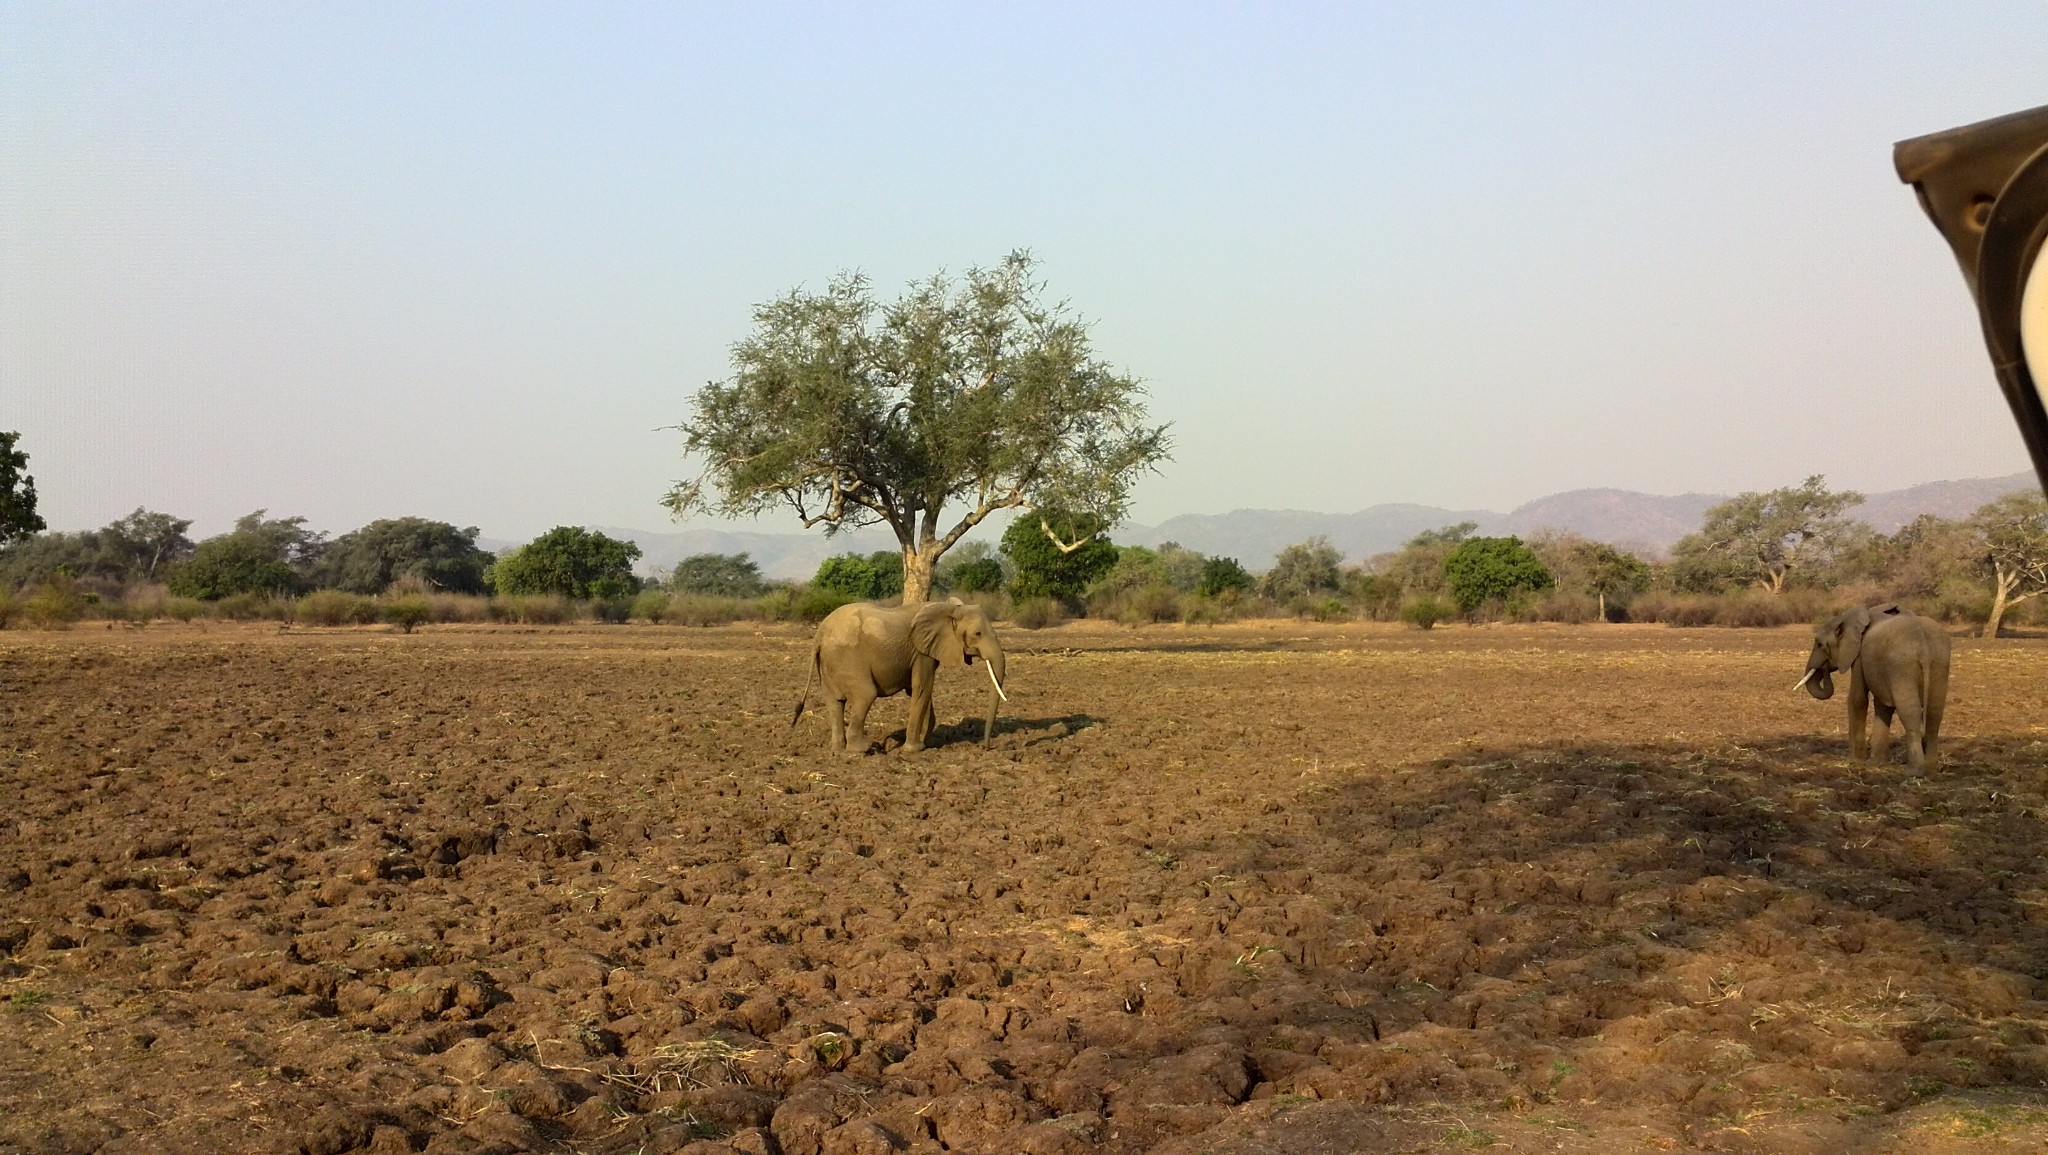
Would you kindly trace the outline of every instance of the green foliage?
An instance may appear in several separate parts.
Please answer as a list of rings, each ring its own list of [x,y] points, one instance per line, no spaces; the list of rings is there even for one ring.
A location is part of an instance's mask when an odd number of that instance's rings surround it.
[[[43,629],[63,629],[84,616],[88,608],[97,599],[79,588],[78,583],[68,575],[60,573],[48,579],[20,604],[20,612],[32,624]]]
[[[1603,606],[1619,613],[1637,595],[1650,588],[1656,570],[1641,558],[1606,543],[1592,541],[1572,532],[1544,531],[1526,543],[1553,577],[1556,590],[1568,597],[1589,599],[1593,609],[1586,620],[1599,616]],[[1555,601],[1551,612],[1535,611],[1545,620],[1573,620],[1578,616],[1577,601]]]
[[[38,497],[33,477],[26,472],[29,455],[17,449],[19,432],[0,432],[0,545],[44,530],[47,524],[37,512]]]
[[[1336,594],[1341,587],[1340,565],[1341,556],[1325,537],[1319,535],[1304,542],[1284,548],[1276,558],[1273,567],[1260,579],[1259,590],[1264,596],[1284,605],[1319,601]]]
[[[903,557],[899,552],[878,551],[866,556],[848,553],[828,558],[821,564],[811,583],[816,588],[844,595],[851,600],[881,600],[901,594],[904,587]]]
[[[1235,591],[1241,594],[1249,594],[1257,588],[1257,580],[1234,558],[1217,556],[1204,559],[1195,591],[1205,597],[1214,598],[1228,591]]]
[[[707,553],[690,556],[678,563],[668,579],[668,588],[678,593],[705,595],[732,598],[753,598],[766,592],[768,586],[756,564],[746,552],[731,555]]]
[[[1552,577],[1535,554],[1518,537],[1469,537],[1452,549],[1445,559],[1444,571],[1452,596],[1461,610],[1469,612],[1488,602],[1506,602],[1520,594],[1548,589],[1553,585]]]
[[[1121,552],[1102,535],[1108,524],[1098,516],[1040,509],[1036,516],[1028,513],[1016,519],[1003,534],[1001,552],[1010,561],[1014,575],[1009,593],[1019,599],[1052,598],[1069,605],[1078,603],[1083,593],[1100,577],[1117,564]],[[1065,552],[1046,533],[1046,526],[1065,543],[1079,547]]]
[[[1140,384],[1092,353],[1087,326],[1060,304],[1045,303],[1031,256],[1019,251],[992,269],[971,269],[959,280],[936,275],[884,305],[860,274],[842,273],[821,292],[797,290],[754,310],[754,331],[733,349],[733,376],[700,389],[683,429],[687,452],[706,465],[702,476],[673,487],[665,502],[678,517],[695,512],[747,517],[786,505],[808,526],[825,525],[828,532],[887,522],[914,561],[907,588],[910,601],[922,601],[939,556],[998,510],[1029,507],[1084,511],[1106,526],[1123,516],[1132,484],[1169,454],[1165,426],[1147,426]],[[949,529],[941,515],[956,502],[964,512]]]
[[[821,620],[837,608],[862,599],[842,592],[810,586],[795,588],[779,588],[771,591],[757,602],[757,611],[763,618],[773,621],[793,621],[814,623]]]
[[[650,623],[659,624],[669,619],[673,597],[668,593],[659,589],[649,588],[642,591],[633,601],[630,616]]]
[[[1979,508],[1969,520],[1982,542],[1983,567],[1989,571],[1993,585],[1993,602],[1986,619],[1985,636],[1997,637],[2005,609],[2048,591],[2048,503],[2039,492],[2030,490],[2009,494]]]
[[[384,607],[384,616],[387,621],[398,626],[405,634],[410,634],[420,625],[432,619],[432,611],[426,599],[418,595],[408,595],[391,600]]]
[[[1376,622],[1396,619],[1405,590],[1399,581],[1390,577],[1371,573],[1361,568],[1351,568],[1342,572],[1342,594],[1363,614]]]
[[[1409,598],[1400,607],[1399,616],[1404,623],[1425,630],[1432,629],[1437,622],[1451,617],[1455,611],[1451,605],[1434,594],[1424,593]]]
[[[964,541],[948,553],[935,569],[935,586],[938,590],[958,593],[992,593],[1000,591],[1008,579],[1008,573],[988,541]]]
[[[395,583],[409,578],[432,590],[481,595],[486,589],[484,575],[494,559],[476,545],[477,527],[458,528],[449,523],[414,517],[376,520],[335,540],[325,551],[314,574],[314,584],[366,595],[381,593]]]
[[[172,594],[211,602],[235,595],[288,595],[298,587],[299,575],[279,554],[279,541],[273,536],[241,530],[202,541],[190,559],[173,569],[167,583]]]
[[[0,547],[0,590],[25,588],[43,582],[60,571],[108,590],[160,580],[174,564],[190,556],[194,545],[185,534],[192,522],[139,508],[103,528],[75,533],[39,533]]]
[[[1455,546],[1467,540],[1478,528],[1477,523],[1467,521],[1431,530],[1424,531],[1409,540],[1405,548],[1412,549],[1429,549],[1440,546]]]
[[[554,595],[575,599],[600,599],[631,596],[640,586],[630,567],[642,555],[639,545],[578,527],[558,526],[523,546],[507,552],[487,571],[486,580],[500,595]]]
[[[1741,581],[1776,594],[1795,576],[1824,572],[1851,528],[1844,511],[1864,501],[1861,493],[1828,491],[1822,475],[1811,475],[1799,486],[1764,492],[1746,492],[1707,511],[1701,530],[1680,540],[1673,548],[1672,574],[1680,589],[1713,592]]]

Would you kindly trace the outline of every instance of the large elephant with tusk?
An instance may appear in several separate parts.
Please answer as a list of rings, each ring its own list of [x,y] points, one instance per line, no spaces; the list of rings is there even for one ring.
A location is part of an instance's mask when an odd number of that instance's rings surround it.
[[[1833,695],[1832,674],[1841,671],[1849,672],[1848,717],[1852,758],[1874,757],[1881,762],[1887,757],[1891,720],[1896,712],[1902,724],[1908,764],[1918,771],[1934,761],[1948,687],[1951,645],[1947,636],[1935,622],[1888,603],[1870,607],[1856,607],[1833,616],[1816,627],[1805,674],[1793,689],[1804,687],[1815,699],[1826,700]],[[1878,721],[1874,752],[1866,744],[1867,717],[1873,698]]]
[[[865,750],[865,718],[875,699],[908,692],[911,700],[903,751],[922,751],[935,725],[932,698],[938,669],[944,665],[981,661],[991,684],[984,730],[983,748],[991,745],[999,701],[1004,701],[1005,655],[984,612],[979,607],[953,600],[895,607],[857,602],[835,610],[821,622],[814,647],[811,679],[794,710],[792,726],[803,716],[812,684],[820,686],[830,729],[829,744],[834,753],[847,751],[849,736]]]

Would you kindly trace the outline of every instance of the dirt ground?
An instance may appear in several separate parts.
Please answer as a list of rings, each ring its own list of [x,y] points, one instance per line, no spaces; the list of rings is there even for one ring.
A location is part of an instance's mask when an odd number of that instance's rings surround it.
[[[1945,766],[1925,779],[1847,760],[1841,707],[1794,693],[1804,633],[1620,626],[1403,629],[1280,623],[1209,627],[1007,629],[1011,699],[992,751],[981,750],[974,678],[941,686],[937,749],[833,759],[816,712],[789,726],[809,639],[795,628],[307,630],[225,625],[0,635],[0,1152],[376,1151],[862,1155],[892,1151],[1228,1153],[1450,1151],[1992,1152],[2042,1149],[2048,1130],[2048,642],[1957,640]],[[900,741],[903,699],[878,706],[870,736]]]

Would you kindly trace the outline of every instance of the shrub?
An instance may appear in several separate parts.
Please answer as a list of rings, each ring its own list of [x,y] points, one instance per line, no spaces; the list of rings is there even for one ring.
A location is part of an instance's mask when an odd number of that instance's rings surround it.
[[[1535,554],[1516,537],[1480,537],[1468,539],[1457,545],[1444,559],[1445,580],[1460,610],[1470,613],[1490,601],[1506,602],[1520,594],[1548,589],[1553,585],[1552,577]]]
[[[443,593],[424,595],[431,612],[431,620],[437,623],[468,622],[480,622],[488,619],[488,599],[482,596]]]
[[[335,540],[324,552],[314,570],[315,580],[349,592],[368,595],[384,591],[395,582],[410,579],[418,587],[403,592],[424,594],[433,591],[479,594],[485,590],[484,573],[495,559],[476,545],[477,527],[459,529],[452,524],[415,517],[376,520]]]
[[[1599,619],[1599,604],[1595,597],[1579,593],[1552,591],[1530,600],[1530,604],[1535,620],[1572,624],[1584,624]]]
[[[404,633],[409,634],[432,617],[431,609],[426,599],[418,595],[407,595],[392,600],[384,605],[384,616],[386,620],[400,627]]]
[[[1208,558],[1203,562],[1195,591],[1207,598],[1215,598],[1227,591],[1237,591],[1241,594],[1249,593],[1257,587],[1256,579],[1234,558],[1217,556]]]
[[[7,629],[18,613],[18,607],[13,597],[4,592],[0,592],[0,629]]]
[[[1273,567],[1259,580],[1259,592],[1277,602],[1291,606],[1337,592],[1341,584],[1340,566],[1341,556],[1326,537],[1318,535],[1304,542],[1286,547],[1277,555]]]
[[[204,613],[204,604],[194,599],[173,596],[166,599],[162,604],[162,612],[164,616],[180,622],[189,623]]]
[[[574,619],[574,609],[568,599],[559,595],[544,594],[497,597],[490,600],[488,612],[493,621],[533,625],[561,624]]]
[[[1012,597],[1031,600],[1053,598],[1074,603],[1095,580],[1115,566],[1121,553],[1102,534],[1108,528],[1100,519],[1087,515],[1072,515],[1050,510],[1021,515],[1007,528],[1001,540],[1001,551],[1015,570],[1009,591]],[[1062,541],[1078,547],[1064,552],[1047,537],[1041,524],[1050,525]]]
[[[1348,620],[1351,616],[1350,608],[1340,599],[1332,597],[1313,601],[1306,609],[1307,615],[1320,622],[1334,622]]]
[[[1021,628],[1038,629],[1059,625],[1066,620],[1064,609],[1058,601],[1049,597],[1032,597],[1023,599],[1016,604],[1012,612],[1012,621]]]
[[[629,620],[633,607],[633,601],[625,596],[595,598],[588,603],[593,620],[608,624],[623,624]]]
[[[674,624],[695,627],[708,627],[724,625],[747,616],[750,608],[749,603],[743,599],[705,595],[684,595],[674,598],[669,607],[667,620]]]
[[[1422,630],[1432,629],[1435,624],[1452,616],[1455,612],[1454,607],[1432,594],[1422,594],[1408,599],[1402,605],[1399,612],[1401,621]]]
[[[61,571],[40,584],[20,605],[19,611],[26,620],[40,629],[63,629],[83,617],[97,598],[81,589],[74,579]]]
[[[631,571],[632,562],[642,556],[639,545],[577,527],[558,526],[523,546],[503,554],[485,575],[495,592],[508,595],[554,595],[566,598],[620,598],[638,591],[639,583]]]
[[[280,598],[267,593],[243,592],[224,597],[212,602],[212,615],[220,619],[234,621],[255,621],[266,620],[284,622],[291,621],[297,602],[288,598]]]
[[[1177,591],[1165,584],[1147,586],[1124,595],[1118,618],[1128,624],[1177,621],[1181,616],[1181,598]]]
[[[633,601],[631,613],[632,617],[655,624],[659,624],[667,620],[669,615],[671,599],[669,594],[657,589],[648,589],[641,592]]]
[[[294,620],[302,624],[330,627],[348,624],[360,624],[376,621],[380,615],[379,608],[374,599],[360,597],[338,590],[320,590],[301,598],[294,610]]]
[[[172,593],[210,602],[237,595],[253,596],[291,593],[298,586],[298,575],[279,553],[278,544],[261,532],[240,531],[202,541],[189,559],[172,570],[167,583]]]
[[[705,594],[731,598],[745,598],[758,597],[769,589],[756,564],[746,552],[730,555],[711,553],[692,555],[679,562],[668,578],[668,586],[674,593]]]

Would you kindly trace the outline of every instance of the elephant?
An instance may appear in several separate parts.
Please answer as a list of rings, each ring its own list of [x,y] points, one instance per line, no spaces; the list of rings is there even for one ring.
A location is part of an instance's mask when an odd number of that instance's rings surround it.
[[[876,698],[909,692],[911,701],[903,751],[921,751],[935,726],[932,699],[938,667],[946,663],[984,661],[991,683],[983,740],[984,749],[991,745],[999,700],[1005,701],[1006,657],[982,608],[953,600],[900,606],[856,602],[834,610],[820,625],[814,647],[810,679],[795,708],[792,727],[802,718],[812,685],[821,685],[829,723],[829,748],[836,753],[846,753],[848,733],[865,749],[865,719]]]
[[[1896,711],[1902,722],[1908,763],[1916,773],[1937,760],[1937,744],[1949,680],[1951,643],[1942,629],[1934,622],[1889,603],[1846,610],[1817,625],[1805,675],[1794,688],[1804,687],[1815,699],[1826,700],[1833,694],[1832,672],[1849,671],[1848,722],[1852,758],[1887,759],[1891,720]],[[1874,752],[1866,747],[1866,714],[1873,697],[1878,721]]]

